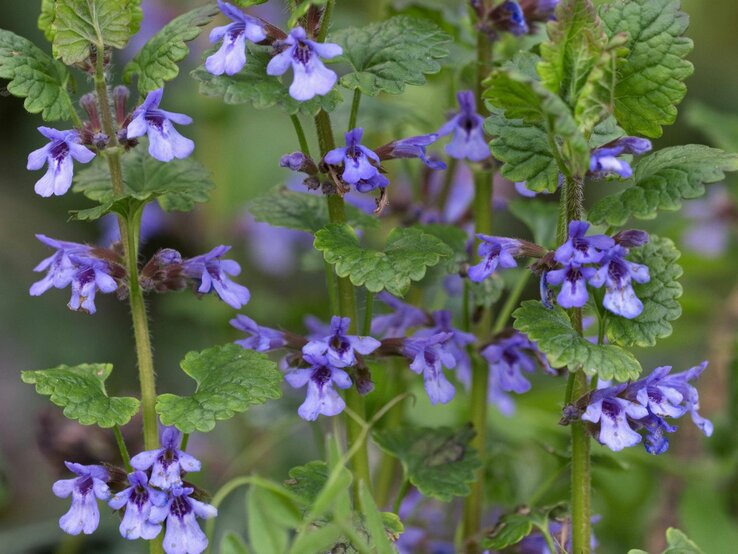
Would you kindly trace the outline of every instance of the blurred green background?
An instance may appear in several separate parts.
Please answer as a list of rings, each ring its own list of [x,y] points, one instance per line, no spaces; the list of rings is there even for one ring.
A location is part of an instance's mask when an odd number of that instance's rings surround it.
[[[19,380],[19,371],[86,362],[112,362],[116,366],[108,388],[118,394],[136,394],[135,360],[126,305],[109,296],[98,297],[98,313],[91,317],[65,309],[69,292],[53,290],[38,299],[28,296],[28,287],[39,277],[31,270],[49,252],[33,238],[36,232],[72,241],[98,241],[102,232],[98,225],[67,221],[68,210],[88,206],[90,201],[72,194],[47,200],[34,195],[33,184],[41,175],[25,171],[26,155],[44,143],[35,129],[42,119],[24,113],[22,100],[5,94],[0,99],[0,189],[0,259],[0,546],[3,553],[86,552],[137,552],[141,545],[118,539],[115,518],[103,511],[101,530],[91,539],[66,539],[55,523],[68,502],[54,498],[49,487],[63,469],[62,460],[74,456],[116,459],[112,436],[66,422],[59,411]],[[683,257],[684,312],[671,337],[638,354],[645,369],[671,364],[681,371],[707,358],[712,362],[699,383],[704,413],[716,423],[715,436],[707,441],[685,421],[668,454],[654,458],[636,447],[615,456],[595,444],[594,511],[603,517],[595,527],[602,553],[621,553],[636,547],[660,552],[666,526],[679,526],[709,554],[735,553],[738,542],[738,469],[736,419],[735,337],[738,326],[738,261],[733,222],[728,221],[730,240],[726,253],[710,258],[686,250]],[[144,256],[163,246],[179,248],[185,256],[201,253],[218,244],[233,244],[233,256],[245,268],[238,281],[250,287],[253,301],[242,311],[261,323],[301,331],[304,313],[328,318],[321,263],[304,240],[287,252],[263,251],[275,234],[247,222],[245,203],[291,176],[277,165],[281,154],[298,149],[289,119],[278,110],[257,111],[247,106],[229,106],[198,94],[197,83],[189,77],[207,43],[204,32],[175,82],[168,85],[163,108],[192,115],[195,123],[181,132],[196,141],[195,157],[212,171],[216,186],[209,204],[167,218],[166,227],[145,245]],[[557,424],[565,382],[537,375],[533,391],[517,399],[517,413],[509,419],[491,410],[490,516],[533,499],[549,504],[566,497],[567,483],[558,453],[567,450],[567,431]],[[692,20],[688,33],[696,45],[690,59],[696,67],[678,120],[655,145],[703,143],[738,150],[738,76],[733,59],[738,49],[738,8],[733,0],[688,1],[682,3]],[[194,480],[212,491],[234,475],[256,472],[282,481],[290,468],[320,456],[320,435],[331,428],[328,420],[309,426],[295,416],[300,395],[287,390],[283,400],[250,410],[207,435],[195,435],[189,444],[205,468]],[[177,369],[184,353],[238,338],[228,323],[234,312],[211,296],[199,299],[187,293],[149,299],[160,391],[189,392],[193,383]],[[368,128],[367,144],[379,145],[399,135],[435,131],[451,104],[450,80],[469,55],[463,45],[453,49],[447,67],[424,88],[411,87],[401,96],[364,100],[358,123]],[[35,26],[40,0],[7,3],[0,12],[0,25],[50,49]],[[458,397],[446,407],[431,407],[422,392],[406,417],[428,426],[464,422],[466,397],[460,387]],[[334,27],[364,24],[381,17],[394,4],[389,1],[338,1]],[[144,0],[145,22],[138,45],[172,17],[202,2]],[[692,223],[674,212],[644,226],[683,244],[685,231]],[[217,529],[244,529],[243,493],[236,493],[224,504]],[[496,212],[495,232],[525,233],[504,209]],[[270,0],[259,12],[279,25],[287,18],[282,3]],[[733,117],[717,117],[706,129],[698,105],[706,105]],[[349,99],[333,117],[339,130],[346,126]],[[114,60],[113,71],[120,71],[130,50]],[[408,180],[401,164],[392,181]],[[90,88],[81,74],[77,81],[80,93]],[[464,2],[441,3],[452,12]],[[592,190],[586,193],[594,198],[604,191]],[[127,431],[136,435],[137,422]]]

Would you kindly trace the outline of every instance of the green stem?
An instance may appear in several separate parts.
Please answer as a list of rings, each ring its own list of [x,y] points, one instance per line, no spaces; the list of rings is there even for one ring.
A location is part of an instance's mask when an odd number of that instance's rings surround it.
[[[302,153],[309,157],[310,157],[309,146],[301,123],[297,115],[292,114],[290,118],[297,136],[300,147]]]
[[[503,306],[499,312],[492,330],[493,335],[494,334],[501,332],[506,326],[512,312],[517,305],[520,298],[530,277],[531,273],[527,270],[523,270],[513,289],[509,294]]]
[[[158,431],[155,407],[156,401],[155,376],[147,313],[142,290],[139,284],[138,271],[138,257],[140,218],[142,209],[126,218],[122,216],[118,218],[121,240],[127,265],[129,286],[129,300],[139,372],[143,421],[144,449],[153,451],[158,445]],[[111,176],[112,187],[115,197],[125,194],[120,159],[120,151],[113,121],[112,107],[108,95],[104,64],[103,48],[101,43],[97,52],[95,84],[103,130],[108,136],[112,146],[105,152]],[[150,553],[157,554],[162,552],[161,540],[150,541]]]
[[[347,434],[347,441],[350,447],[360,441],[357,453],[352,462],[352,467],[355,476],[354,485],[355,497],[358,501],[359,483],[362,480],[371,492],[371,477],[367,445],[362,435],[362,428],[359,422],[347,416],[346,420]],[[348,277],[335,276],[338,292],[338,311],[341,316],[351,318],[349,332],[354,334],[357,330],[357,316],[355,290]],[[316,129],[322,158],[329,150],[335,148],[335,144],[330,119],[327,113],[321,110],[315,118]],[[330,223],[346,223],[345,208],[343,198],[335,193],[327,196]],[[366,420],[366,410],[364,398],[360,395],[355,387],[351,387],[346,392],[346,405],[360,418]],[[329,15],[329,9],[333,10],[329,1],[324,18]]]
[[[402,485],[395,499],[393,506],[393,511],[396,515],[399,511],[401,504],[408,492],[410,487],[410,483],[409,478],[405,477]]]
[[[352,130],[356,127],[359,107],[361,98],[361,92],[359,88],[354,89],[351,109],[348,126],[348,131]]]
[[[316,40],[319,42],[324,42],[327,35],[330,22],[335,5],[335,0],[328,0],[322,18],[318,35],[317,34]]]
[[[390,491],[400,468],[400,464],[395,457],[383,452],[375,478],[374,496],[378,506],[383,508],[390,503]],[[400,394],[404,387],[404,379],[405,363],[400,357],[386,361],[390,368],[384,378],[388,388],[383,398],[393,398]],[[384,428],[391,429],[402,425],[404,412],[401,405],[388,413]]]
[[[188,433],[184,433],[182,437],[179,449],[184,452],[187,448],[190,436],[190,434]]]
[[[119,426],[115,425],[113,429],[115,437],[121,456],[124,466],[127,472],[131,472],[132,470],[130,463],[130,456],[126,445]]]
[[[374,299],[374,293],[367,290],[365,298],[365,303],[364,320],[361,335],[368,336],[371,332],[371,328],[373,311]]]
[[[591,473],[590,440],[583,421],[577,421],[571,424],[571,501],[572,523],[572,554],[590,554],[591,526]],[[569,222],[580,219],[583,211],[583,179],[576,177],[566,177],[562,191],[560,213],[565,211],[565,218],[560,218],[558,233],[558,244],[563,243],[567,239]],[[590,388],[582,368],[570,367],[565,400],[566,406],[587,393]],[[582,335],[582,309],[571,310],[572,326]]]

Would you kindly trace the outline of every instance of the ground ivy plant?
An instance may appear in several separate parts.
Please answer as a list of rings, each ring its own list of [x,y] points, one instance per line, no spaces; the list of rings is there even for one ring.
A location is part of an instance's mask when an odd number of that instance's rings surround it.
[[[402,507],[422,495],[444,501],[466,497],[451,549],[461,552],[591,552],[591,441],[616,451],[642,444],[650,454],[666,453],[676,418],[689,418],[709,437],[713,424],[701,416],[695,383],[708,363],[689,359],[688,367],[643,368],[633,347],[654,347],[680,315],[679,253],[672,241],[632,227],[640,220],[664,217],[738,167],[738,155],[696,144],[654,150],[652,143],[675,118],[692,70],[686,15],[676,0],[615,0],[595,5],[589,0],[406,2],[414,7],[357,28],[335,29],[332,19],[344,6],[334,0],[285,1],[286,25],[249,13],[258,0],[219,1],[177,16],[152,37],[122,70],[122,79],[139,93],[114,82],[113,63],[144,17],[138,0],[44,0],[38,24],[51,45],[38,46],[10,31],[0,30],[0,72],[8,91],[52,126],[38,126],[40,147],[28,155],[28,170],[45,170],[34,189],[43,198],[78,192],[88,199],[70,217],[88,222],[115,213],[121,239],[107,248],[36,235],[51,254],[34,269],[42,275],[29,294],[70,287],[69,309],[93,315],[96,294],[113,294],[129,304],[138,364],[139,398],[112,396],[104,384],[114,368],[106,362],[22,372],[20,377],[80,424],[112,429],[120,449],[119,465],[66,463],[71,477],[53,483],[53,493],[72,502],[58,524],[69,535],[94,533],[100,520],[100,501],[116,512],[123,539],[149,541],[151,552],[198,554],[208,548],[220,503],[237,487],[248,486],[246,526],[222,534],[221,553],[416,552],[424,531],[405,527]],[[167,247],[145,260],[139,254],[142,221],[147,204],[183,213],[206,201],[214,183],[193,154],[196,144],[186,136],[191,117],[167,110],[166,83],[176,77],[192,41],[207,27],[212,47],[191,74],[201,93],[241,110],[268,109],[292,121],[296,148],[273,161],[299,175],[300,186],[279,187],[248,205],[257,221],[314,234],[314,248],[324,258],[330,321],[313,322],[308,333],[261,326],[246,314],[251,291],[235,280],[241,270],[223,244],[190,259]],[[534,506],[500,515],[490,528],[487,496],[495,435],[486,415],[491,404],[508,414],[537,370],[568,382],[561,412],[550,417],[571,428],[571,497],[554,506]],[[211,497],[187,480],[188,473],[208,470],[186,450],[190,432],[204,432],[259,403],[278,402],[284,385],[306,392],[297,414],[306,421],[335,417],[337,434],[326,435],[326,458],[298,466],[275,482],[252,474],[231,480]],[[182,395],[157,390],[145,296],[186,290],[219,298],[235,311],[231,324],[245,335],[238,342],[186,353],[180,365],[191,393]],[[391,97],[430,81],[450,90],[447,122],[377,143],[373,117],[361,118],[363,97]],[[457,395],[467,395],[468,415],[456,428],[419,426],[404,420],[402,408],[414,380],[421,381],[436,411]],[[532,241],[506,236],[493,219],[493,180],[496,174],[513,182],[519,195],[506,209],[531,229]],[[130,455],[119,428],[141,413],[144,450]],[[413,202],[391,203],[399,167],[410,177]],[[669,552],[701,552],[681,531],[668,530]],[[345,99],[351,101],[347,122],[333,113]],[[593,188],[607,191],[595,203],[587,202]],[[434,119],[417,106],[422,124]]]

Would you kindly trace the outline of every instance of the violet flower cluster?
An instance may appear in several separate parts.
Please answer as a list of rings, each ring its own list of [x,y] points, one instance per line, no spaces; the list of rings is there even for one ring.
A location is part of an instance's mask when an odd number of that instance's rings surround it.
[[[80,103],[89,116],[89,121],[84,122],[81,130],[59,130],[43,126],[38,128],[39,132],[51,142],[30,153],[27,162],[27,170],[38,170],[47,164],[47,172],[35,183],[35,192],[44,197],[64,195],[71,187],[74,174],[74,162],[89,163],[97,155],[90,147],[100,152],[108,146],[110,138],[101,131],[97,97],[90,92],[81,98]],[[194,149],[193,141],[184,137],[175,129],[173,124],[187,125],[193,121],[189,116],[159,109],[163,94],[163,88],[149,93],[142,104],[130,114],[125,113],[128,91],[125,87],[115,87],[114,99],[118,128],[117,132],[118,142],[127,148],[135,146],[137,138],[148,135],[150,155],[159,161],[167,162],[188,157]]]
[[[628,231],[620,233],[615,238],[604,235],[586,235],[590,225],[583,221],[572,221],[569,226],[569,238],[555,251],[554,259],[563,267],[543,273],[541,278],[544,291],[544,302],[547,297],[544,290],[549,285],[562,286],[556,298],[559,305],[565,308],[579,308],[585,305],[589,297],[587,284],[596,288],[605,287],[603,306],[612,313],[630,319],[637,317],[643,311],[643,305],[633,289],[633,283],[647,283],[650,279],[648,266],[628,261],[629,247],[638,247],[647,243],[649,239],[648,234],[642,231]]]
[[[628,178],[632,176],[633,170],[628,161],[620,157],[625,154],[641,155],[651,150],[653,146],[649,140],[637,137],[625,136],[592,151],[590,159],[590,165],[589,170],[592,175],[601,177],[610,174],[616,174],[623,178]]]
[[[119,527],[120,534],[127,540],[153,540],[161,533],[162,525],[166,527],[163,542],[164,551],[168,554],[199,554],[207,548],[208,540],[196,520],[211,518],[217,516],[217,509],[195,498],[195,489],[182,480],[186,473],[199,471],[202,465],[197,459],[180,449],[182,434],[174,427],[164,427],[161,433],[161,448],[140,453],[129,460],[133,470],[128,476],[125,484],[119,476],[120,470],[100,465],[84,465],[66,462],[67,468],[77,476],[55,482],[52,489],[55,495],[61,498],[72,497],[72,503],[68,512],[59,519],[60,527],[67,533],[73,535],[93,533],[98,527],[100,515],[97,501],[102,500],[122,515]]]
[[[611,386],[595,390],[588,398],[581,419],[590,423],[590,430],[599,442],[614,451],[633,446],[643,441],[646,450],[652,454],[660,454],[668,450],[669,442],[665,434],[673,432],[678,428],[668,423],[667,418],[676,419],[688,413],[696,426],[707,436],[712,436],[713,424],[699,414],[699,396],[696,388],[689,383],[698,377],[708,365],[706,361],[698,365],[680,373],[671,374],[671,366],[657,367],[650,375],[636,382]]]
[[[269,62],[266,69],[266,74],[272,76],[281,76],[292,67],[293,79],[288,91],[292,98],[301,102],[309,100],[316,96],[328,94],[337,82],[337,74],[324,66],[322,59],[332,59],[342,54],[342,48],[337,44],[312,41],[303,27],[298,26],[290,30],[288,36],[277,37],[273,44],[276,53]],[[246,64],[246,42],[259,43],[266,41],[268,37],[268,30],[275,31],[271,26],[269,28],[257,18],[247,15],[234,6],[222,0],[218,0],[219,8],[232,22],[227,25],[215,28],[210,34],[210,43],[221,43],[220,48],[206,59],[205,70],[214,75],[234,75],[240,72]]]

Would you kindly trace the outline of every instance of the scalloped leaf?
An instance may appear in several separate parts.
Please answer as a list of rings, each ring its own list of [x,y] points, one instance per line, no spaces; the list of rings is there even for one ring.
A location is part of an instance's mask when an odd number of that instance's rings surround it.
[[[191,76],[199,82],[199,92],[207,96],[222,98],[226,104],[242,104],[247,103],[260,110],[277,106],[291,115],[300,113],[314,117],[320,110],[332,112],[343,99],[341,93],[335,88],[325,96],[317,96],[305,102],[299,102],[289,95],[288,87],[277,77],[268,76],[265,71],[271,56],[271,49],[249,44],[246,65],[238,74],[232,76],[224,75],[216,76],[211,74],[202,66],[192,71]],[[211,50],[205,53],[206,57],[215,51]]]
[[[354,286],[364,286],[370,291],[375,293],[385,290],[396,296],[403,296],[413,281],[419,281],[425,276],[427,268],[434,266],[453,255],[452,250],[441,240],[416,228],[396,228],[389,234],[384,252],[360,247],[358,236],[348,224],[331,224],[315,233],[314,247],[321,251],[326,261],[334,266],[338,277],[349,277]]]
[[[50,33],[53,37],[53,49],[55,57],[62,59],[65,64],[70,65],[81,62],[90,57],[90,45],[118,48],[124,48],[136,26],[137,11],[141,9],[138,0],[56,0],[54,7],[54,17]]]
[[[247,208],[257,221],[268,223],[272,225],[314,233],[329,224],[329,217],[327,203],[324,196],[305,193],[290,190],[283,186],[279,186],[252,200],[247,204]],[[365,229],[377,227],[379,223],[378,219],[355,207],[346,204],[346,213],[348,224]]]
[[[704,194],[704,185],[724,180],[726,172],[738,170],[738,155],[701,145],[686,145],[666,148],[639,159],[634,165],[634,175],[625,182],[631,186],[620,192],[600,199],[593,207],[588,216],[591,222],[617,226],[623,226],[631,216],[641,219],[652,219],[659,210],[676,210],[680,208],[682,200],[696,198]]]
[[[642,247],[631,249],[628,260],[649,266],[650,282],[642,284],[633,283],[636,295],[643,302],[644,308],[642,313],[633,320],[611,315],[608,319],[608,337],[610,341],[626,346],[654,346],[657,339],[669,336],[672,332],[671,322],[679,318],[682,312],[678,299],[682,294],[682,287],[677,280],[684,273],[677,261],[681,254],[670,239],[652,236],[650,242]]]
[[[394,16],[384,21],[367,25],[360,28],[351,28],[343,29],[331,35],[327,41],[339,43],[343,49],[343,54],[339,59],[348,63],[353,70],[341,77],[340,84],[351,89],[357,89],[370,96],[375,96],[381,93],[398,94],[403,92],[406,85],[422,85],[426,83],[425,75],[439,72],[442,67],[437,60],[448,57],[447,43],[452,39],[430,20],[405,16]]]
[[[33,371],[21,371],[21,378],[24,383],[35,385],[36,391],[40,394],[49,396],[52,403],[63,408],[64,416],[85,425],[97,425],[103,428],[108,428],[118,425],[125,425],[138,412],[140,403],[138,399],[130,397],[109,397],[106,392],[104,383],[112,371],[112,364],[82,364],[75,366],[61,365],[52,369]]]
[[[196,392],[189,396],[181,396],[173,394],[162,394],[157,397],[156,410],[160,417],[162,424],[175,426],[185,434],[195,431],[206,432],[213,429],[217,420],[226,420],[254,405],[261,404],[271,399],[278,399],[281,395],[282,374],[278,370],[276,364],[264,355],[250,350],[246,350],[235,344],[229,344],[222,346],[217,346],[198,352],[189,352],[180,364],[183,371],[197,382]]]
[[[625,45],[630,53],[618,67],[615,91],[615,114],[621,126],[631,135],[658,137],[662,134],[662,126],[675,122],[677,111],[676,106],[684,98],[687,89],[683,81],[693,73],[693,65],[685,59],[693,47],[692,40],[682,36],[688,26],[689,18],[685,13],[680,12],[680,0],[618,0],[600,6],[600,14],[606,31],[611,38],[620,33],[627,33],[628,39]]]
[[[539,348],[546,356],[551,366],[555,368],[567,367],[571,371],[576,371],[580,366],[587,375],[597,375],[602,379],[624,381],[636,378],[641,372],[641,367],[637,359],[629,352],[618,346],[609,344],[601,345],[594,344],[583,337],[572,327],[569,316],[565,310],[558,306],[548,310],[540,301],[530,300],[522,303],[520,307],[513,313],[515,329],[527,334],[532,341],[536,342]]]
[[[198,37],[203,27],[209,23],[218,12],[217,7],[213,4],[208,4],[185,13],[172,20],[150,39],[124,68],[123,79],[129,83],[133,75],[138,75],[138,90],[143,95],[149,92],[163,87],[165,82],[174,79],[179,73],[178,62],[182,61],[189,53],[189,49],[186,43]]]
[[[433,428],[406,427],[373,432],[373,439],[384,451],[400,460],[409,481],[424,495],[448,502],[455,496],[465,496],[470,492],[470,485],[475,479],[474,473],[481,465],[477,451],[469,444],[475,433],[470,425],[456,430],[447,427]]]
[[[103,215],[113,207],[114,203],[129,198],[144,202],[152,201],[155,197],[165,211],[187,211],[192,209],[195,204],[207,201],[209,191],[215,186],[210,179],[210,172],[201,164],[192,158],[176,159],[169,162],[161,162],[148,155],[146,141],[142,141],[134,150],[124,155],[121,159],[125,189],[123,196],[115,196],[112,189],[109,167],[106,160],[100,157],[74,175],[74,191],[82,193],[88,198],[101,203],[103,208],[93,208],[95,217]],[[94,213],[89,212],[87,219]]]
[[[528,146],[534,153],[541,148],[544,152],[544,157],[550,158],[556,154],[562,158],[571,172],[576,175],[583,175],[588,170],[590,151],[589,145],[580,131],[570,109],[563,100],[544,87],[542,83],[523,73],[513,70],[495,70],[484,82],[485,90],[483,96],[490,105],[502,111],[507,120],[522,120],[523,125],[533,125],[537,130],[534,135],[543,132],[543,141],[539,138],[534,145]],[[502,161],[509,164],[519,163],[517,156],[509,157],[517,152],[502,151],[496,143],[498,139],[493,139],[491,143],[492,153]],[[524,151],[521,163],[532,156]],[[533,190],[541,190],[532,187],[537,186],[537,182],[527,185]],[[549,192],[556,189],[548,187]],[[559,180],[556,176],[556,186]],[[551,184],[547,178],[546,184]],[[516,129],[513,133],[520,131]]]
[[[8,79],[7,92],[17,97],[24,98],[24,108],[30,113],[41,113],[42,118],[47,121],[70,119],[74,110],[67,88],[70,75],[66,67],[45,53],[28,40],[9,31],[0,30],[0,79]]]

